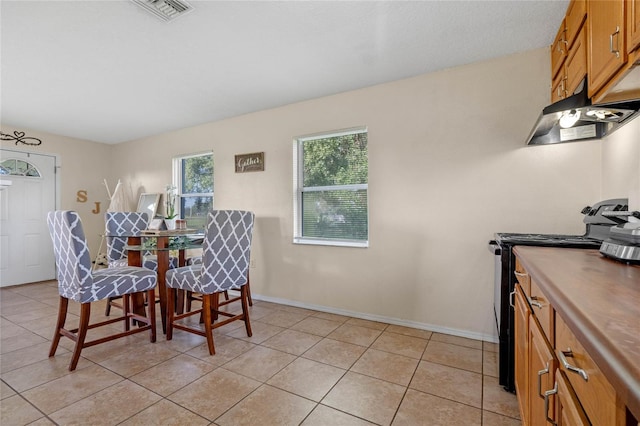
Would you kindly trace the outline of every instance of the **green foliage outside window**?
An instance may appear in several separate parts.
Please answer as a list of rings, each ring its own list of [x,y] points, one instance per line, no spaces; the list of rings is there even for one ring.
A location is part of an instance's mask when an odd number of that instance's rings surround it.
[[[343,135],[307,140],[302,142],[303,166],[302,215],[302,237],[313,238],[367,241],[368,237],[367,185],[368,179],[367,132],[359,132]]]
[[[180,159],[181,175],[181,206],[182,218],[186,219],[189,228],[199,229],[203,230],[206,224],[207,212],[213,208],[213,194],[214,190],[213,165],[213,154],[207,154],[205,155],[191,156]]]

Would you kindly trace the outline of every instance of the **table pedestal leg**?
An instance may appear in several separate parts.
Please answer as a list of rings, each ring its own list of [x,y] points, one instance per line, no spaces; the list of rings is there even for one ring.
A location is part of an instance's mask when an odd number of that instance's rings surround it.
[[[157,246],[158,250],[156,251],[158,266],[158,278],[157,280],[161,314],[163,334],[164,332],[166,334],[167,308],[166,274],[169,266],[169,250],[166,250],[169,243],[169,237],[161,236],[157,238]]]

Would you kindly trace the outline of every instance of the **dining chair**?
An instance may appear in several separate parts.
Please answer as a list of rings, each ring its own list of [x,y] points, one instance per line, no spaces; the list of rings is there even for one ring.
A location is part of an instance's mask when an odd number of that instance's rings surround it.
[[[202,301],[201,296],[192,292],[186,292],[186,309],[188,312],[191,308],[192,301]],[[186,265],[194,265],[202,263],[202,255],[198,256],[194,256],[186,258]],[[246,286],[247,290],[247,297],[249,306],[253,306],[252,296],[251,295],[250,282],[249,273],[247,276],[247,282]],[[229,296],[228,291],[224,291],[225,300],[229,300]]]
[[[149,330],[151,343],[156,341],[155,304],[149,304],[147,313],[142,302],[142,313],[139,312],[140,303],[134,306],[134,301],[141,301],[145,293],[150,301],[155,299],[155,288],[157,284],[157,275],[147,268],[125,266],[93,270],[90,254],[80,218],[76,211],[52,211],[47,214],[47,222],[52,240],[57,270],[58,290],[60,295],[58,315],[55,332],[48,357],[54,356],[61,336],[67,337],[76,342],[69,366],[70,372],[76,369],[82,349],[133,334]],[[123,297],[123,316],[89,324],[92,303],[115,296]],[[124,331],[106,336],[90,341],[86,341],[88,330],[118,322],[124,320]],[[78,327],[73,329],[65,328],[69,300],[80,303],[80,315]],[[131,328],[130,322],[136,320],[139,326]]]
[[[105,227],[107,247],[108,268],[127,266],[128,262],[126,246],[127,242],[129,236],[135,237],[140,236],[142,231],[147,229],[149,219],[147,212],[107,212],[105,215]],[[157,256],[151,255],[148,251],[143,257],[142,266],[157,272],[158,267]],[[113,297],[108,300],[105,309],[105,316],[110,316],[110,311],[112,306],[122,309],[122,306],[116,302],[117,297]],[[179,260],[175,257],[170,257],[169,264],[169,268],[176,268]]]
[[[168,271],[166,275],[166,284],[168,292],[167,325],[166,339],[171,341],[174,328],[200,335],[206,337],[210,355],[215,354],[212,330],[237,320],[244,321],[247,335],[252,337],[248,307],[248,294],[247,289],[254,216],[253,212],[237,210],[215,210],[208,213],[203,249],[202,263],[190,265]],[[187,311],[178,315],[174,313],[173,305],[177,289],[202,294],[202,304],[199,309]],[[199,313],[205,329],[188,325],[180,320]],[[241,301],[242,312],[236,314],[222,310],[219,308],[235,301]],[[240,292],[239,296],[220,302],[219,294],[228,290],[236,290]],[[228,317],[221,321],[217,321],[220,316]]]

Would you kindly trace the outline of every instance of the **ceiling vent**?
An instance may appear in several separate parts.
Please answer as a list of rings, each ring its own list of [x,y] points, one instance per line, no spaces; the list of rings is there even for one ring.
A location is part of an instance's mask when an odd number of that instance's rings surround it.
[[[193,6],[181,0],[131,0],[136,4],[155,15],[157,17],[165,21],[171,21],[180,16],[182,16],[193,10]]]

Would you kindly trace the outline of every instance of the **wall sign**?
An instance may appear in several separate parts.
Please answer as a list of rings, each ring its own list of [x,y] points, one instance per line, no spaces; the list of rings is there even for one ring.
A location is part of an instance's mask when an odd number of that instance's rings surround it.
[[[264,152],[258,152],[260,153],[255,153],[235,155],[235,172],[240,173],[256,171],[264,171]]]
[[[12,141],[15,140],[15,145],[19,145],[17,144],[20,143],[27,145],[40,145],[43,143],[40,139],[32,137],[26,137],[24,132],[14,131],[14,135],[11,135],[0,132],[0,139]]]
[[[88,191],[86,190],[78,190],[76,194],[76,202],[81,203],[86,203],[88,200]],[[100,206],[101,202],[95,202],[95,207],[91,212],[94,214],[99,214],[100,212]]]

